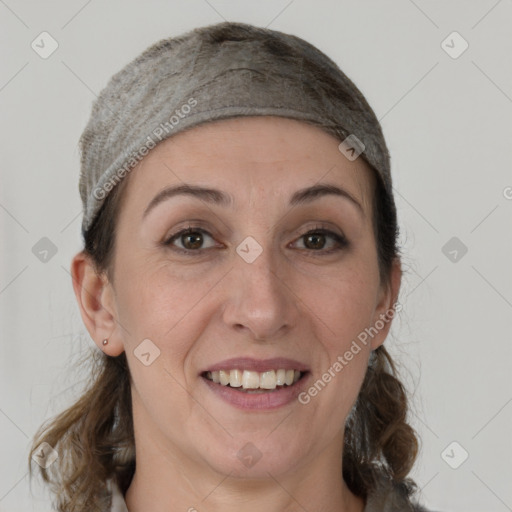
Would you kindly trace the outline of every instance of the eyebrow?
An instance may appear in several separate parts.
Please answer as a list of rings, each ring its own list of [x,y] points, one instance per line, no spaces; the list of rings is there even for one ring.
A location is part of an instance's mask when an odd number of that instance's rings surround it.
[[[173,197],[180,195],[188,195],[212,204],[215,204],[226,207],[232,205],[234,201],[231,195],[216,189],[189,184],[183,184],[168,187],[159,192],[151,201],[144,211],[143,218],[147,216],[149,212],[159,204]],[[364,211],[360,203],[347,191],[333,184],[325,183],[320,183],[313,186],[297,190],[290,199],[289,206],[295,206],[311,202],[323,196],[332,195],[346,199],[356,206],[360,213],[364,216]]]

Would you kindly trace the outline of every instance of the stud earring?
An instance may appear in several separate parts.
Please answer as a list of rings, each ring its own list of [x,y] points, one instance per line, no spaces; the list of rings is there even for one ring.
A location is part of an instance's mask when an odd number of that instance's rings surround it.
[[[104,346],[108,344],[108,339],[104,339],[103,342],[102,342]]]

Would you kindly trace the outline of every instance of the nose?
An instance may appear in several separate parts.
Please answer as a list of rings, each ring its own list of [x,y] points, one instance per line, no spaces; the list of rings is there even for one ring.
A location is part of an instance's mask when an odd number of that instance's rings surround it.
[[[230,273],[230,283],[226,306],[223,313],[223,320],[227,326],[240,332],[246,331],[252,341],[266,341],[270,342],[282,336],[294,326],[299,318],[297,305],[298,299],[292,290],[292,286],[288,275],[284,273],[285,265],[278,262],[278,256],[269,249],[264,248],[263,252],[250,264],[237,254],[235,258],[234,268]]]

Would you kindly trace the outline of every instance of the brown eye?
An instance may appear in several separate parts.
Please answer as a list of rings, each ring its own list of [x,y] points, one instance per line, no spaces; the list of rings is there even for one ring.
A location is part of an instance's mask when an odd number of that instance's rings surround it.
[[[314,233],[310,234],[304,235],[305,243],[306,247],[317,250],[324,247],[326,242],[326,238],[324,234],[320,233]]]
[[[174,246],[178,251],[189,252],[199,252],[204,249],[203,245],[205,241],[205,237],[213,240],[210,234],[204,230],[197,228],[192,228],[188,228],[180,231],[169,238],[165,243],[165,245]],[[175,242],[179,242],[181,246],[176,246],[175,247]]]
[[[198,232],[189,232],[191,233],[182,234],[181,239],[183,246],[187,249],[199,249],[203,242],[202,234]]]
[[[329,230],[323,229],[314,229],[304,234],[297,240],[303,240],[304,246],[298,248],[322,254],[327,254],[341,250],[349,245],[345,237]],[[205,238],[214,239],[208,232],[200,228],[189,227],[172,235],[163,244],[170,247],[177,252],[201,254],[204,250],[215,247],[215,243],[205,248]]]
[[[311,251],[318,251],[324,253],[328,253],[343,249],[348,246],[348,242],[345,237],[329,230],[323,229],[315,229],[304,234],[298,239],[304,241],[304,247],[300,249],[308,249]],[[326,248],[329,244],[331,246]],[[330,238],[331,242],[328,242]]]

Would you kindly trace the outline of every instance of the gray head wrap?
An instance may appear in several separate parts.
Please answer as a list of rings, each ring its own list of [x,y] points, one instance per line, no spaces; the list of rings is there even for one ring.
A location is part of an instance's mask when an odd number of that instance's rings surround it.
[[[295,36],[242,23],[223,22],[219,24],[194,29],[178,37],[163,40],[153,45],[112,77],[93,105],[92,114],[80,140],[81,158],[80,192],[84,211],[82,227],[83,233],[90,228],[108,194],[157,143],[179,132],[205,122],[239,116],[272,115],[296,119],[315,124],[340,140],[340,149],[350,160],[360,155],[379,175],[387,192],[392,197],[389,155],[379,122],[361,92],[333,61],[311,44]]]

